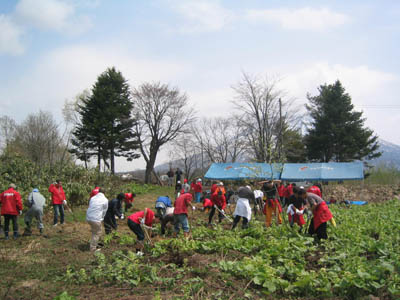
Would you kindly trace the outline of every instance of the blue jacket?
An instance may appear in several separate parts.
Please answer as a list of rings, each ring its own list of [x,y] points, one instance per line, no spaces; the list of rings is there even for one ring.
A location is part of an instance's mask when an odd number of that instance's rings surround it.
[[[173,207],[172,204],[172,203],[169,197],[165,196],[161,196],[156,200],[156,204],[157,202],[161,202],[164,203],[166,207]]]

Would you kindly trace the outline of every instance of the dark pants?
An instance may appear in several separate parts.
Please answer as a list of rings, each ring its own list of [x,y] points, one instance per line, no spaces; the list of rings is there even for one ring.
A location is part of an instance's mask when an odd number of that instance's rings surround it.
[[[117,223],[114,215],[106,213],[105,217],[104,218],[104,223],[105,233],[108,234],[112,232],[112,230],[117,230],[118,225]]]
[[[174,219],[174,215],[172,214],[168,214],[170,215],[166,215],[162,218],[161,223],[161,234],[165,234],[166,229],[166,225],[169,223],[173,224],[173,225],[175,224]]]
[[[139,241],[143,241],[145,236],[144,237],[144,233],[140,225],[141,224],[138,224],[129,219],[128,220],[128,227],[136,234],[137,238]]]
[[[125,211],[124,209],[125,215],[126,213],[132,206],[132,204],[130,203],[125,202]]]
[[[241,216],[237,215],[236,215],[233,221],[232,229],[234,229],[236,227],[240,220]],[[248,219],[244,217],[243,216],[242,225],[242,229],[244,229],[248,228]]]
[[[211,224],[212,219],[215,213],[216,208],[213,206],[212,206],[209,216],[209,224]],[[221,212],[217,212],[220,214],[218,214],[219,222],[221,222],[224,217],[222,213]],[[220,206],[219,209],[221,209]]]
[[[60,223],[63,224],[64,222],[64,208],[62,204],[53,204],[54,216],[54,220],[53,224],[57,224],[58,222],[58,214],[60,214]]]
[[[310,226],[308,230],[308,232],[310,235],[317,234],[317,238],[320,239],[326,239],[328,238],[327,233],[327,223],[325,222],[321,224],[320,225],[315,231],[314,226],[314,219],[313,217],[310,223]]]
[[[18,229],[17,216],[15,215],[11,215],[5,214],[7,215],[4,215],[5,220],[4,231],[6,237],[8,237],[9,232],[9,228],[10,220],[12,221],[13,225],[13,230],[15,238],[17,235],[18,237]]]
[[[164,207],[157,207],[156,210],[157,210],[156,215],[156,217],[162,218],[164,217],[166,212],[166,208]]]

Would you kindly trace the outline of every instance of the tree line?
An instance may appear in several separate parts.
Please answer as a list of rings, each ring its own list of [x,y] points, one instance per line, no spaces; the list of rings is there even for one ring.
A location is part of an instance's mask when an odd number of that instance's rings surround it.
[[[244,73],[240,81],[232,86],[235,97],[220,117],[199,118],[190,103],[187,95],[178,88],[158,82],[144,83],[136,87],[131,87],[120,71],[112,67],[100,74],[91,89],[83,92],[74,99],[66,101],[63,110],[65,128],[62,134],[59,126],[48,112],[41,112],[29,115],[20,125],[7,115],[0,118],[0,133],[3,152],[16,152],[39,164],[61,165],[70,162],[75,158],[83,162],[87,168],[91,160],[96,159],[98,168],[115,172],[115,157],[123,157],[130,161],[143,156],[146,163],[145,182],[150,183],[158,153],[169,144],[171,158],[182,161],[187,175],[191,173],[201,157],[202,163],[248,161],[273,163],[277,162],[334,161],[341,162],[372,159],[380,155],[377,137],[372,130],[366,127],[362,112],[355,111],[350,96],[338,80],[333,84],[321,85],[316,96],[307,95],[306,114],[301,114],[299,109],[278,86],[278,80],[264,79]]]

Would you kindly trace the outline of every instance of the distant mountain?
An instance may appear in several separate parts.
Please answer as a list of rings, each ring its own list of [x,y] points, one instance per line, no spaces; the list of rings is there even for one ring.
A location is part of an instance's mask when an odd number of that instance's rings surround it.
[[[383,165],[393,167],[395,167],[400,170],[400,146],[384,140],[383,139],[379,139],[380,148],[379,149],[382,153],[381,157],[378,158],[373,160],[369,161],[369,163],[375,166]]]

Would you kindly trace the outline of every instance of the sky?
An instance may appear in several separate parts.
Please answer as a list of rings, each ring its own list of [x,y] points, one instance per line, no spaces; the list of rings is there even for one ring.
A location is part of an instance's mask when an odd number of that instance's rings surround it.
[[[66,99],[70,100],[86,89],[90,89],[99,75],[109,67],[115,66],[134,88],[144,82],[160,81],[177,87],[187,95],[199,118],[206,117],[228,116],[234,112],[231,101],[234,97],[232,86],[239,82],[244,72],[258,77],[279,79],[278,88],[285,91],[287,99],[293,99],[301,112],[307,102],[306,94],[317,95],[319,86],[340,80],[351,97],[356,110],[363,111],[366,126],[372,129],[381,138],[400,145],[399,125],[400,121],[400,63],[399,55],[400,37],[400,1],[350,0],[331,1],[273,0],[222,1],[214,0],[149,0],[145,1],[131,0],[0,0],[0,116],[7,115],[21,123],[29,114],[42,110],[51,112],[59,123],[63,122],[62,109]],[[120,158],[116,165],[117,171],[126,171],[144,167],[144,160],[138,160],[128,163]],[[169,156],[165,148],[157,160],[157,164],[168,162]]]

